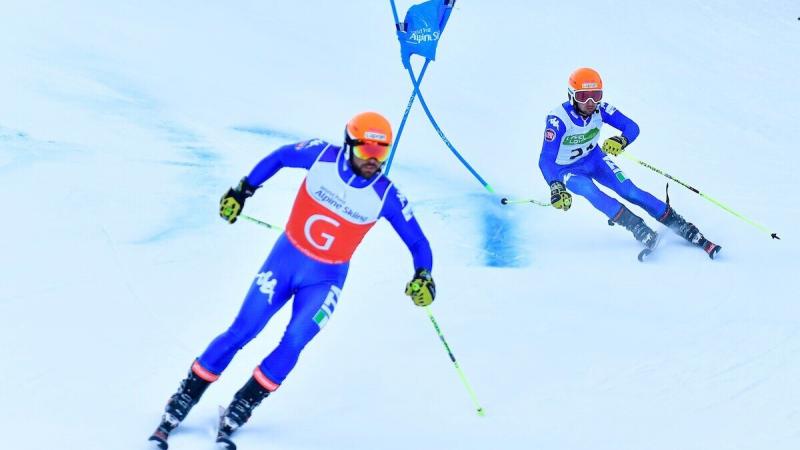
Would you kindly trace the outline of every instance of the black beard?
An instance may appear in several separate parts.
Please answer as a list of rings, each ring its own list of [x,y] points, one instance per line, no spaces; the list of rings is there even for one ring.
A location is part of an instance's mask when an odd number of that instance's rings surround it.
[[[588,114],[581,111],[582,110],[578,108],[578,103],[575,101],[573,101],[573,107],[578,114],[584,118],[587,118],[593,114],[594,112]],[[595,111],[597,110],[596,108]]]
[[[378,166],[376,171],[369,177],[365,176],[358,167],[354,164],[353,159],[352,152],[351,154],[348,162],[350,166],[354,173],[360,177],[367,179],[376,174],[382,170],[382,164]]]

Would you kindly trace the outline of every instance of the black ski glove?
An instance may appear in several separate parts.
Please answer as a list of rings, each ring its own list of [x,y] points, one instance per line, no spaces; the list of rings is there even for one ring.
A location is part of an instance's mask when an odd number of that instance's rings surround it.
[[[247,179],[247,177],[243,177],[236,188],[229,188],[227,192],[220,198],[220,216],[230,223],[235,223],[243,208],[246,199],[253,195],[258,186],[252,186]]]
[[[417,269],[412,280],[406,284],[405,294],[411,297],[413,302],[418,306],[427,306],[431,304],[435,298],[436,294],[435,284],[430,273],[425,269]]]
[[[570,209],[572,202],[572,198],[571,194],[567,191],[565,185],[559,181],[555,181],[550,184],[551,192],[551,205],[556,208],[566,211]]]
[[[602,151],[613,156],[617,156],[622,153],[622,152],[628,144],[628,139],[624,136],[620,136],[611,137],[605,140],[602,146]]]

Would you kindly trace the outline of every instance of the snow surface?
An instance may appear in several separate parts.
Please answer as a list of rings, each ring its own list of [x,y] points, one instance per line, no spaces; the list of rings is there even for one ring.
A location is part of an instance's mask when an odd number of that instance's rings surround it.
[[[800,10],[796,1],[681,1],[647,4],[630,0],[583,3],[480,2],[459,0],[422,88],[448,138],[503,197],[549,199],[537,163],[546,112],[564,100],[567,74],[578,66],[595,66],[605,77],[607,99],[641,124],[642,133],[629,154],[662,168],[783,236],[780,242],[674,183],[669,194],[674,207],[725,248],[716,262],[671,234],[650,263],[636,262],[638,243],[579,198],[568,213],[530,205],[501,206],[458,164],[415,105],[391,175],[409,197],[433,245],[438,296],[432,310],[488,415],[478,417],[425,313],[401,293],[413,269],[407,251],[385,221],[375,228],[358,250],[334,320],[304,352],[295,371],[237,435],[241,449],[800,449],[800,310],[796,294],[798,216],[795,143]],[[5,449],[143,449],[167,401],[197,354],[231,322],[251,281],[278,234],[244,221],[229,227],[216,216],[218,197],[270,150],[286,142],[317,136],[339,142],[344,121],[359,110],[380,110],[398,125],[412,88],[400,64],[389,1],[232,2],[153,1],[136,2],[4,0],[0,22],[0,185],[6,208],[0,236],[0,421]],[[172,450],[211,448],[216,414],[278,340],[288,319],[288,307],[238,356],[170,440]],[[283,225],[303,172],[284,170],[247,203],[246,214]],[[641,186],[663,197],[665,178],[622,158],[619,165]]]

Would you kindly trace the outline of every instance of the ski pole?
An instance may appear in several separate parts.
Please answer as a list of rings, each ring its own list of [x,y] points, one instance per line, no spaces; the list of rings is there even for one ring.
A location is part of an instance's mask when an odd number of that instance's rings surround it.
[[[538,206],[551,206],[551,204],[543,202],[533,199],[510,199],[506,197],[502,197],[500,201],[502,205],[515,204],[530,203],[534,204]]]
[[[283,228],[273,224],[262,221],[264,220],[259,220],[254,217],[251,217],[246,214],[238,214],[241,218],[270,229],[271,230],[279,231],[283,231]],[[231,214],[231,208],[225,208],[225,214]]]
[[[443,335],[428,305],[425,309],[429,318],[431,321],[452,362],[473,403],[476,408],[476,412],[480,417],[485,415],[484,409],[480,406],[475,393],[468,381],[463,371],[460,367],[444,336]]]
[[[417,97],[422,108],[438,135],[453,154],[462,164],[478,181],[490,194],[495,194],[494,189],[488,183],[466,160],[445,135],[434,118],[420,90],[419,84],[421,80],[415,76],[411,67],[407,69]]]
[[[283,228],[260,220],[244,214],[240,214],[238,217],[249,221],[254,223],[276,231],[284,231]],[[228,209],[224,210],[229,213],[231,211]]]
[[[254,223],[276,231],[284,231],[282,227],[277,226],[260,220],[244,214],[240,214],[239,217]]]
[[[386,164],[385,173],[388,174],[392,164],[400,138],[401,137],[407,120],[416,97],[417,91],[413,90],[408,102],[407,106],[400,123],[397,134],[395,138]],[[418,80],[419,83],[421,83],[426,70],[431,60],[427,58],[421,70]]]
[[[697,189],[661,170],[626,153],[622,153],[621,155],[677,183],[697,194],[738,218],[763,231],[769,234],[772,239],[780,239],[775,232],[770,232],[770,230],[764,226],[744,216],[728,207],[720,202]]]

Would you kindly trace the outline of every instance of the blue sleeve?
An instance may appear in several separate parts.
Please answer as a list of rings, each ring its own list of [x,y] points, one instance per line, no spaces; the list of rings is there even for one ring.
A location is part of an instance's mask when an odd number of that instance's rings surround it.
[[[600,106],[601,115],[603,122],[619,130],[623,136],[627,139],[629,145],[638,137],[640,131],[638,124],[618,110],[613,106],[603,102]]]
[[[309,169],[321,152],[328,145],[324,141],[318,140],[312,140],[283,146],[274,151],[261,160],[251,171],[247,176],[248,182],[254,186],[259,186],[284,167],[301,168]]]
[[[557,173],[560,167],[555,163],[560,146],[561,139],[566,131],[566,127],[560,118],[553,115],[548,115],[546,122],[546,127],[539,162],[539,167],[548,185],[554,181],[557,181]]]
[[[381,215],[386,218],[411,252],[413,260],[413,269],[425,269],[432,272],[432,252],[429,242],[423,233],[417,221],[407,200],[397,188],[392,185],[386,199]]]

